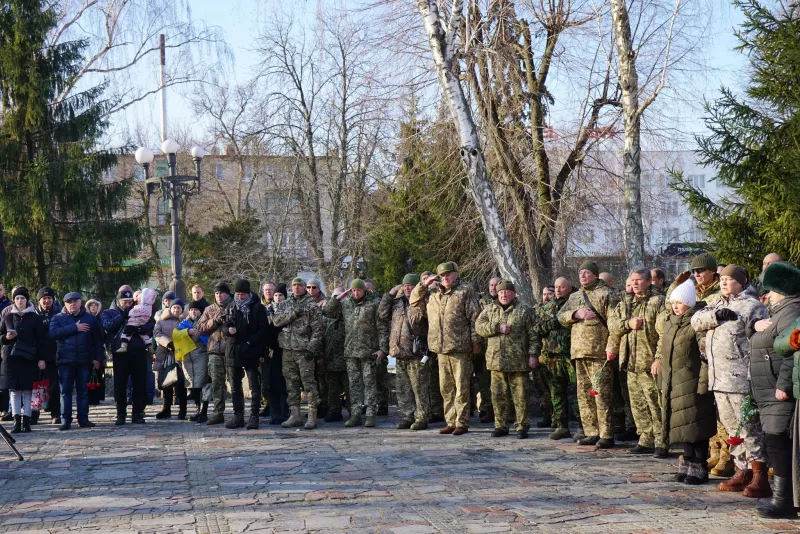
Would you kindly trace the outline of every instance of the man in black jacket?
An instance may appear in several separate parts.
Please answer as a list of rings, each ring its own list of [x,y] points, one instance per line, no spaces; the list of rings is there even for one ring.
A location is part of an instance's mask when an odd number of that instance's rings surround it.
[[[251,407],[246,429],[259,429],[259,414],[261,398],[260,375],[259,368],[264,359],[268,322],[265,308],[260,302],[259,297],[250,291],[250,282],[244,278],[236,281],[234,288],[234,298],[230,316],[222,329],[227,338],[226,349],[226,364],[230,381],[234,415],[233,419],[226,424],[226,428],[233,429],[245,426],[244,419],[244,395],[242,387],[243,376],[247,374],[251,395]]]
[[[58,372],[56,364],[57,342],[49,337],[44,344],[44,353],[42,358],[46,364],[43,374],[44,378],[50,381],[48,408],[51,418],[51,423],[61,425],[60,410],[60,392]],[[53,317],[61,311],[61,307],[55,304],[55,291],[49,287],[44,287],[37,293],[38,304],[35,308],[35,312],[41,317],[45,330],[49,332],[49,326]],[[34,425],[39,419],[40,410],[32,413],[31,421]]]

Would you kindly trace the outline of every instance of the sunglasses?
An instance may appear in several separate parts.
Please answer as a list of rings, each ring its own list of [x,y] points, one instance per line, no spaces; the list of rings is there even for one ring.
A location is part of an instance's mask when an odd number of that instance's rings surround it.
[[[708,270],[709,269],[701,268],[695,268],[697,269],[693,269],[690,271],[694,274],[700,274]]]
[[[316,286],[306,286],[307,289],[318,289],[318,287]]]

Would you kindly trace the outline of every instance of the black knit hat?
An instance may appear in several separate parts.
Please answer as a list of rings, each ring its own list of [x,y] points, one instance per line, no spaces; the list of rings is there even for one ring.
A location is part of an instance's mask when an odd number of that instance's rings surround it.
[[[232,293],[230,287],[228,283],[224,281],[221,281],[215,286],[214,291],[215,292],[227,293],[228,295],[232,295]]]
[[[245,279],[237,279],[234,286],[234,291],[237,293],[250,293],[251,289],[249,280]]]
[[[189,304],[187,311],[189,311],[193,309],[197,309],[198,310],[202,313],[204,311],[204,307],[202,303],[199,301],[194,301]]]
[[[53,289],[49,287],[43,287],[38,291],[37,296],[37,300],[38,300],[44,297],[55,297],[55,293]]]
[[[795,296],[800,295],[800,270],[787,263],[780,263],[776,262],[771,264],[764,273],[764,279],[763,284],[765,289],[786,296]]]
[[[185,307],[185,303],[182,299],[178,298],[176,298],[171,302],[170,307],[172,306],[179,305],[183,310]]]
[[[287,297],[287,287],[285,283],[280,283],[276,285],[274,293],[277,294],[281,294],[285,297]]]
[[[27,299],[25,300],[30,300],[29,292],[28,289],[22,286],[19,286],[13,290],[12,297],[12,298],[16,298],[18,296],[23,296]]]
[[[162,300],[168,299],[169,300],[173,300],[177,298],[176,292],[172,291],[168,291],[162,296]]]

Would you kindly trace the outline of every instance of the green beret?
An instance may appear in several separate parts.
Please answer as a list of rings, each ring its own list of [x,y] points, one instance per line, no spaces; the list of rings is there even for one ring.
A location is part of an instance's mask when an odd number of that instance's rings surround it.
[[[587,270],[591,271],[594,275],[599,276],[599,269],[596,263],[590,260],[586,260],[579,266],[579,271],[583,270]]]
[[[796,296],[800,295],[800,270],[787,263],[779,262],[770,264],[764,274],[763,284],[765,289],[786,296]]]
[[[515,286],[513,282],[509,280],[503,280],[497,285],[496,289],[497,291],[506,290],[516,291]]]
[[[297,277],[292,280],[291,285],[295,285],[297,284],[305,286],[305,282],[302,278],[298,277]]]
[[[366,290],[366,285],[364,281],[361,279],[357,278],[352,280],[350,284],[350,289],[355,289]]]
[[[703,253],[698,255],[693,258],[690,264],[690,270],[699,269],[703,269],[712,271],[716,272],[718,266],[717,262],[714,257],[707,253]]]
[[[445,262],[438,265],[436,271],[436,275],[442,275],[451,272],[457,272],[458,268],[455,262]]]
[[[413,285],[417,285],[420,281],[420,276],[414,273],[410,273],[405,275],[402,281],[403,286],[404,285],[408,284]]]

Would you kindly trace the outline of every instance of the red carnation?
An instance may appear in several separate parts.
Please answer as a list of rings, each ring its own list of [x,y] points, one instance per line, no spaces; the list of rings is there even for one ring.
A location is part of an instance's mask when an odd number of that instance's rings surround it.
[[[731,436],[727,441],[727,442],[730,446],[734,446],[742,444],[744,441],[744,439],[737,436]]]
[[[588,394],[591,396],[596,396],[600,393],[597,390],[591,389],[588,392]]]

